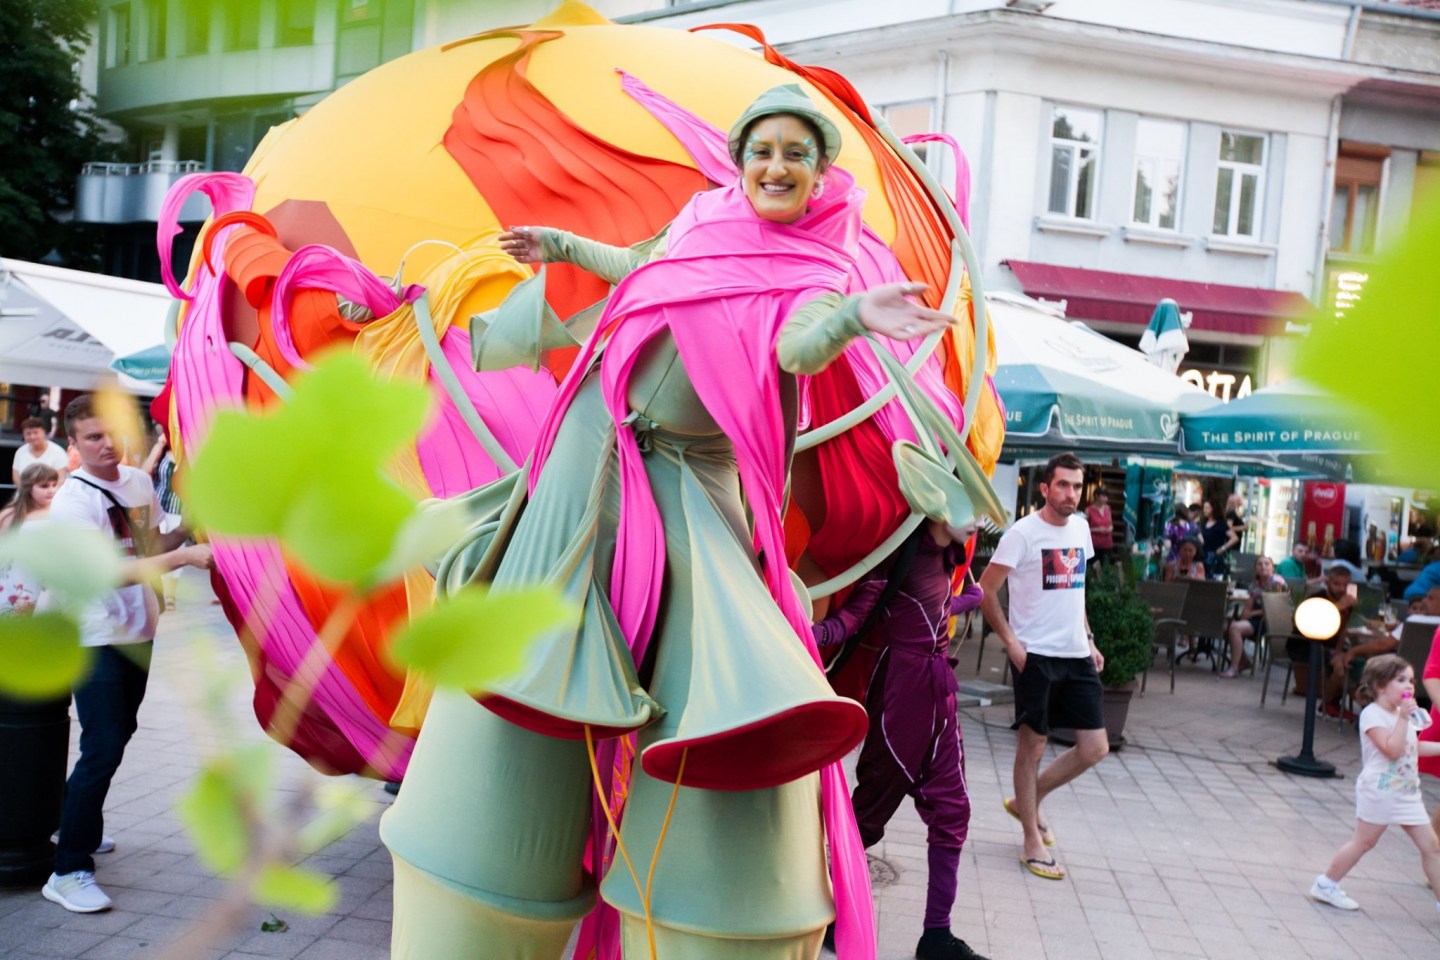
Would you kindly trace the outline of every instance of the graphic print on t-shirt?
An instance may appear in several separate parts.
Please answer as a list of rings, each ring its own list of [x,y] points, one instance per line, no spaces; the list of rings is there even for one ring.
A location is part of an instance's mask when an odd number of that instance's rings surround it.
[[[1042,548],[1042,585],[1044,590],[1073,589],[1083,589],[1085,585],[1086,562],[1083,548]]]

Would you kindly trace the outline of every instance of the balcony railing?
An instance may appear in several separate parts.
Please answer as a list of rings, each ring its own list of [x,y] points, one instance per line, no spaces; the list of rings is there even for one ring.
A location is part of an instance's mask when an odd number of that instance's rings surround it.
[[[136,176],[148,174],[186,174],[206,171],[204,161],[184,160],[153,160],[141,163],[127,163],[93,162],[85,164],[82,169],[81,176]]]
[[[207,170],[204,162],[189,160],[154,160],[141,163],[120,163],[94,162],[85,164],[78,179],[76,217],[81,222],[111,223],[156,222],[165,196],[173,184],[182,176]],[[181,221],[200,221],[210,214],[208,203],[203,196],[197,194],[186,201],[180,216]]]

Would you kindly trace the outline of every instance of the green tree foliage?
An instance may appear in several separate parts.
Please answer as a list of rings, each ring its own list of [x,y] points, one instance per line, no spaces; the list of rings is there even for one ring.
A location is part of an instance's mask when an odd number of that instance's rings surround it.
[[[68,264],[83,266],[93,239],[89,233],[64,222],[72,208],[76,179],[84,163],[108,156],[79,76],[78,62],[90,39],[88,30],[97,17],[97,0],[3,0],[0,4],[0,158],[0,237],[4,238],[0,253],[22,259],[38,260],[57,249]]]

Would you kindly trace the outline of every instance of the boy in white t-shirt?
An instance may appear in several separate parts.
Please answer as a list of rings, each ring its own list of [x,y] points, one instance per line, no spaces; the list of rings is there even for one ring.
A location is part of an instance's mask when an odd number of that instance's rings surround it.
[[[50,523],[96,530],[110,536],[125,555],[136,559],[124,565],[122,585],[85,609],[80,618],[81,644],[90,649],[92,660],[88,676],[73,690],[75,713],[81,727],[79,756],[67,781],[53,872],[42,891],[43,896],[73,912],[87,913],[110,909],[111,900],[95,882],[92,853],[113,850],[115,844],[103,835],[103,808],[110,784],[137,725],[138,712],[144,696],[159,609],[155,593],[145,577],[189,565],[207,570],[212,563],[209,545],[178,546],[189,535],[182,529],[161,535],[156,528],[161,514],[150,478],[142,471],[123,465],[106,424],[95,411],[90,395],[73,400],[65,410],[66,430],[80,453],[82,468],[71,475],[51,502]],[[46,610],[53,600],[47,592],[36,607]]]
[[[1054,844],[1054,836],[1043,823],[1038,812],[1044,798],[1103,759],[1110,751],[1103,723],[1099,675],[1105,659],[1095,646],[1085,615],[1086,574],[1094,553],[1088,521],[1077,512],[1084,483],[1083,464],[1073,453],[1061,453],[1047,462],[1040,487],[1046,505],[1015,523],[1004,533],[980,582],[985,594],[981,609],[992,628],[1002,639],[1013,668],[1018,739],[1014,770],[1015,799],[1005,801],[1005,810],[1021,822],[1024,832],[1022,863],[1034,874],[1049,879],[1063,879],[1066,873],[1044,849]],[[1039,768],[1051,726],[1074,729],[1076,745],[1055,758],[1042,772]],[[998,590],[1008,580],[1008,618],[999,605]]]

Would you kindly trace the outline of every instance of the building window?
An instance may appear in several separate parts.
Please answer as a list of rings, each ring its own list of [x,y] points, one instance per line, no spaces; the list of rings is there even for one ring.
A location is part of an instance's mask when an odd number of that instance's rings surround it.
[[[380,8],[382,0],[341,0],[344,21],[351,23],[363,21],[379,17],[381,12]]]
[[[1263,196],[1266,138],[1262,135],[1222,130],[1221,136],[1213,226],[1213,233],[1218,236],[1229,236],[1258,239],[1260,232],[1260,206]]]
[[[932,119],[933,104],[929,101],[911,102],[880,106],[879,111],[899,139],[916,134],[933,132]],[[927,160],[927,144],[912,144],[912,148],[922,161]]]
[[[166,7],[168,0],[145,0],[146,29],[145,59],[153,61],[165,58],[167,50],[167,12]]]
[[[224,50],[235,51],[257,49],[259,40],[259,6],[248,0],[226,0],[224,7]]]
[[[110,6],[107,16],[108,52],[107,67],[118,67],[130,64],[132,57],[131,6],[127,3]]]
[[[203,55],[208,53],[212,12],[209,4],[203,0],[186,0],[184,14],[185,32],[184,55]]]
[[[1178,122],[1141,118],[1137,126],[1136,161],[1132,223],[1173,231],[1177,226],[1185,140],[1185,125]]]
[[[1336,253],[1367,255],[1375,253],[1381,181],[1388,152],[1385,148],[1342,143],[1337,158],[1330,226],[1330,251]]]
[[[313,43],[316,14],[316,0],[282,0],[278,12],[277,36],[276,41],[278,46],[307,46]]]
[[[1057,105],[1054,109],[1052,124],[1052,158],[1048,210],[1052,213],[1079,218],[1092,219],[1097,211],[1095,199],[1102,123],[1102,117],[1099,111]]]

